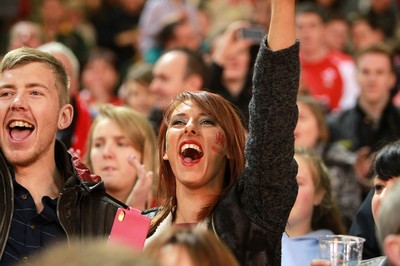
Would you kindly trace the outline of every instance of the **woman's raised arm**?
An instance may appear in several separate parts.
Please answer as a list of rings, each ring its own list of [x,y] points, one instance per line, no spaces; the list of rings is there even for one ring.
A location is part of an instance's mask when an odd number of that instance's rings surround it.
[[[295,0],[271,0],[271,20],[269,29],[268,40],[268,44],[270,49],[274,51],[284,49],[289,47],[294,44],[296,40],[295,27],[295,11],[294,13],[295,5]]]

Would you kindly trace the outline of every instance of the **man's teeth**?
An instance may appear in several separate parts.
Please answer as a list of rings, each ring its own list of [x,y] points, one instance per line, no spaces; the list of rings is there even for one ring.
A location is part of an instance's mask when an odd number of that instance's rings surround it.
[[[182,154],[185,150],[191,148],[189,149],[193,149],[199,152],[200,153],[202,153],[201,149],[200,148],[200,147],[195,144],[184,144],[181,148],[181,152]]]
[[[15,121],[10,124],[10,128],[18,127],[33,128],[33,125],[30,124],[22,121]]]

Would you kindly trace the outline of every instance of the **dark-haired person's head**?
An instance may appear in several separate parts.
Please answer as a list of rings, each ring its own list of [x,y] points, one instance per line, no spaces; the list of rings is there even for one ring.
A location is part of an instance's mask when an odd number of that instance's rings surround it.
[[[165,24],[163,28],[160,30],[156,36],[157,44],[158,42],[159,47],[166,51],[178,48],[186,48],[193,51],[197,51],[199,49],[201,40],[199,35],[197,35],[195,30],[193,26],[187,18],[180,18],[171,21]]]
[[[369,46],[378,44],[385,40],[385,36],[383,30],[376,22],[370,19],[367,16],[360,14],[354,16],[351,20],[351,30],[352,42],[355,51]]]
[[[377,223],[377,237],[382,250],[391,264],[386,265],[400,265],[400,254],[399,250],[400,240],[400,213],[398,210],[400,203],[400,180],[397,180],[390,192],[389,192],[379,211],[379,223]]]
[[[356,66],[356,79],[360,89],[359,105],[363,106],[386,106],[390,100],[392,95],[392,91],[395,85],[396,81],[395,69],[391,50],[386,46],[381,44],[379,45],[375,45],[363,48],[358,51],[355,58]]]
[[[396,141],[388,144],[378,151],[375,158],[373,167],[375,175],[374,182],[375,193],[373,197],[371,206],[375,222],[377,223],[378,217],[378,212],[382,201],[385,197],[388,191],[390,191],[393,186],[400,175],[400,140]]]
[[[167,52],[160,57],[154,66],[153,71],[154,78],[150,86],[151,90],[156,93],[158,100],[157,104],[160,109],[164,110],[167,106],[171,98],[172,98],[184,91],[198,91],[203,89],[206,82],[208,69],[201,55],[197,53],[184,48],[179,48]]]
[[[296,34],[302,45],[300,46],[301,50],[307,52],[305,53],[310,53],[310,51],[318,51],[321,46],[325,45],[325,26],[326,18],[320,10],[316,5],[312,3],[306,2],[297,6],[296,11],[296,15],[295,19],[296,25]]]

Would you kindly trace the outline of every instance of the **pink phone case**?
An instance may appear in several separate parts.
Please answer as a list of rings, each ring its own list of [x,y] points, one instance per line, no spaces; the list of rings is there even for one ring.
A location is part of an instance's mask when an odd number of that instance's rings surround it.
[[[143,249],[144,243],[146,239],[150,224],[150,219],[146,217],[141,215],[141,211],[133,208],[126,209],[120,208],[117,211],[113,224],[109,238],[108,242],[128,246],[132,248],[136,251],[140,251]]]

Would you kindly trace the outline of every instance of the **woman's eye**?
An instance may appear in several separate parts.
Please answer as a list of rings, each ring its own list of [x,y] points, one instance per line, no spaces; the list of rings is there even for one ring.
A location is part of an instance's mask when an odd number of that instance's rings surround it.
[[[130,145],[129,144],[125,142],[119,142],[118,141],[117,146],[121,147],[125,147]]]
[[[172,120],[171,123],[172,126],[179,125],[185,125],[185,122],[182,120]]]
[[[102,145],[102,143],[97,143],[99,142],[95,143],[94,142],[93,147],[98,148],[100,148]]]
[[[206,119],[202,121],[201,124],[208,125],[215,125],[216,123],[214,120],[210,119]]]

